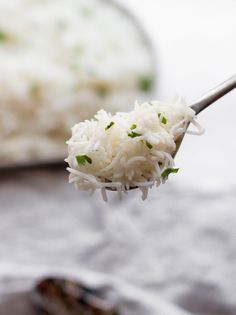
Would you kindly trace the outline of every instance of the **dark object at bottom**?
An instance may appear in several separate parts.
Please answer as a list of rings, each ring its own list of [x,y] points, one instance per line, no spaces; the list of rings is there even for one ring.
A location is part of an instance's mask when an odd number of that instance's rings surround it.
[[[39,282],[32,293],[32,302],[34,307],[38,314],[43,315],[118,315],[114,305],[106,299],[104,297],[101,291],[89,288],[80,283],[73,281],[64,279],[52,278],[46,278]]]

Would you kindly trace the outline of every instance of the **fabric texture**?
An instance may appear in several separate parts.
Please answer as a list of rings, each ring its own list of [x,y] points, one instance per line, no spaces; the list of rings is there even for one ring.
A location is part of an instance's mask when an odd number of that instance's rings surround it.
[[[135,190],[120,202],[115,194],[109,193],[109,203],[104,203],[97,194],[92,197],[74,190],[67,182],[68,173],[57,171],[53,172],[43,171],[31,171],[3,176],[0,183],[0,233],[1,237],[0,248],[0,314],[5,315],[9,306],[8,315],[32,314],[28,294],[39,277],[55,275],[81,279],[88,284],[98,286],[106,286],[108,296],[114,297],[121,315],[138,314],[155,315],[190,314],[213,315],[236,315],[235,295],[236,285],[236,257],[235,253],[236,241],[235,227],[236,223],[236,214],[235,209],[236,199],[235,188],[217,193],[187,190],[170,182],[161,188],[152,190],[148,200],[143,203]]]

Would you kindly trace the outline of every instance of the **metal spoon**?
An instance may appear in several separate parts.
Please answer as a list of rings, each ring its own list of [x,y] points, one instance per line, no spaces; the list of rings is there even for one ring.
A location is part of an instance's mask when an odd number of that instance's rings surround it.
[[[194,110],[196,114],[198,114],[219,99],[228,93],[232,90],[236,88],[236,74],[225,81],[209,91],[203,95],[195,101],[193,103],[190,107]],[[179,137],[176,141],[176,150],[172,155],[174,158],[178,151],[184,137],[185,133]],[[190,122],[187,127],[188,128]]]
[[[236,74],[225,81],[209,91],[195,101],[193,103],[190,107],[194,110],[196,114],[198,114],[219,99],[228,93],[232,90],[236,88]],[[175,157],[183,140],[185,133],[183,135],[179,136],[176,140],[176,148],[172,156]],[[117,189],[115,188],[106,187],[107,190],[111,190],[114,191]],[[136,187],[130,187],[129,190],[139,188],[135,186]],[[186,129],[186,131],[188,127],[190,123],[189,122]]]

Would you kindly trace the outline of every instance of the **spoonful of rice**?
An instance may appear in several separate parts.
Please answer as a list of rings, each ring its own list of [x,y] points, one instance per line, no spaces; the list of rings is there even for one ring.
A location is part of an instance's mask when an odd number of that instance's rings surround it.
[[[101,188],[103,200],[107,201],[106,190],[118,191],[119,195],[131,189],[139,188],[142,192],[142,200],[146,199],[149,188],[165,183],[171,173],[177,173],[179,169],[174,167],[174,158],[182,142],[185,133],[200,135],[205,131],[196,120],[199,113],[220,98],[236,87],[236,76],[233,76],[198,99],[189,107],[183,99],[178,99],[170,103],[155,101],[145,102],[140,105],[136,102],[133,110],[129,112],[119,112],[113,115],[103,110],[98,111],[94,118],[75,125],[72,129],[72,137],[67,141],[69,154],[66,161],[69,165],[68,169],[70,173],[69,182],[74,183],[77,189],[94,191]],[[196,127],[194,131],[187,130],[190,124]]]

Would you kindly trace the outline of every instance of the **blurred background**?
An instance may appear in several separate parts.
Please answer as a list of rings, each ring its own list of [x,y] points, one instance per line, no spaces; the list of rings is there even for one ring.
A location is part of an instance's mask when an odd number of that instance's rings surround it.
[[[181,168],[178,176],[171,178],[165,186],[152,190],[147,200],[142,203],[139,192],[133,191],[120,202],[116,194],[110,193],[108,204],[102,201],[99,192],[92,196],[76,191],[69,183],[63,160],[66,156],[66,141],[70,136],[70,129],[74,123],[91,118],[101,107],[111,112],[131,110],[135,100],[158,99],[169,102],[177,95],[183,96],[189,103],[236,72],[236,0],[161,0],[140,2],[136,1],[80,0],[59,1],[51,0],[0,0],[0,223],[0,315],[36,314],[35,304],[39,314],[60,315],[68,314],[173,315],[195,314],[202,315],[236,315],[235,293],[236,289],[236,175],[235,160],[236,150],[235,131],[236,95],[233,91],[201,114],[197,121],[207,130],[202,137],[187,136],[176,158],[176,165]],[[45,283],[44,299],[37,285],[41,278],[50,277],[75,280],[86,288],[97,288],[103,300],[102,311],[91,308],[83,310],[73,301],[66,308],[57,286],[67,287],[65,283]],[[80,294],[72,288],[68,295]],[[99,302],[92,299],[91,305]]]

